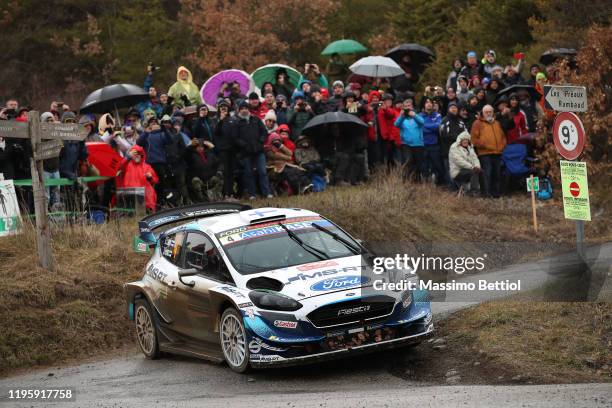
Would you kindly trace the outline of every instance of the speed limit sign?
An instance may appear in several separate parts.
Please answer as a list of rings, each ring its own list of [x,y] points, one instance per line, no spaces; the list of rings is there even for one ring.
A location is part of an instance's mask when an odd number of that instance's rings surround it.
[[[580,156],[584,148],[585,142],[585,131],[582,123],[578,116],[570,112],[562,112],[557,115],[554,121],[553,132],[554,143],[557,150],[561,156],[568,160],[573,160]]]

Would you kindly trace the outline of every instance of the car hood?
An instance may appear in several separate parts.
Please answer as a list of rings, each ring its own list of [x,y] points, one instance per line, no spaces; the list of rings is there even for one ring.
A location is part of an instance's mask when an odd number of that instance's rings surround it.
[[[262,273],[245,276],[245,288],[249,281],[256,278],[265,277],[277,280],[284,284],[281,293],[296,300],[300,300],[339,291],[349,290],[358,292],[361,288],[371,286],[373,277],[372,271],[360,254],[347,257],[325,260],[268,271]]]

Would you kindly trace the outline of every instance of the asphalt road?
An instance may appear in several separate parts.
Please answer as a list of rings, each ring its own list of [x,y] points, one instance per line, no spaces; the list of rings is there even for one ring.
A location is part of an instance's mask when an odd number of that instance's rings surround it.
[[[188,407],[372,407],[418,406],[445,407],[469,406],[474,407],[612,407],[612,384],[528,385],[502,386],[452,386],[426,385],[409,380],[398,374],[405,365],[411,349],[390,351],[310,366],[254,371],[246,375],[235,374],[225,366],[181,357],[169,357],[154,361],[146,360],[137,352],[129,351],[113,358],[66,367],[40,370],[0,380],[0,395],[5,396],[9,388],[57,388],[72,387],[76,393],[76,401],[53,404],[39,404],[28,402],[17,404],[0,399],[0,406],[135,407],[165,406]],[[534,287],[546,281],[541,272],[550,275],[550,262],[540,261],[494,272],[489,279],[510,276],[514,279],[522,278]],[[612,244],[597,249],[595,263],[604,273],[605,281],[599,292],[599,297],[610,293],[610,272]],[[438,317],[486,299],[463,299],[450,295],[447,302],[433,302],[433,310]]]

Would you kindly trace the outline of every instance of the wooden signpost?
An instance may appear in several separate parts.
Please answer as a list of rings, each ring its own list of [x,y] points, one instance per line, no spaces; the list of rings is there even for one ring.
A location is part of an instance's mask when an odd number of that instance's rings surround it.
[[[84,127],[77,124],[51,123],[41,123],[39,112],[30,110],[28,123],[9,121],[0,121],[0,137],[29,139],[32,147],[33,157],[30,161],[35,210],[38,255],[40,264],[44,269],[53,270],[53,263],[50,238],[50,232],[47,214],[47,205],[44,180],[43,160],[58,157],[63,146],[63,141],[80,141],[85,139],[87,132]]]

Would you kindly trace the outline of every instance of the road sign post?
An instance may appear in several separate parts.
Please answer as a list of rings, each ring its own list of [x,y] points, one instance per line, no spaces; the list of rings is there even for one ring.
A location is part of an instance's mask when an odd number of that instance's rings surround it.
[[[538,228],[536,208],[535,192],[539,190],[539,178],[532,176],[531,174],[527,181],[527,188],[531,193],[532,215],[534,232],[538,233]]]
[[[80,141],[86,138],[87,132],[84,127],[77,124],[45,123],[40,123],[40,114],[36,111],[30,111],[28,117],[28,123],[5,121],[0,121],[0,137],[29,139],[32,147],[33,156],[30,161],[36,223],[37,247],[40,265],[45,269],[52,271],[54,267],[52,256],[50,231],[47,213],[47,203],[45,193],[45,189],[43,165],[43,160],[58,157],[63,146],[63,140]]]

